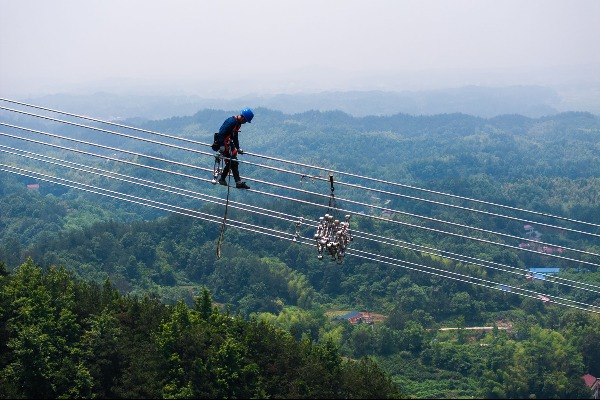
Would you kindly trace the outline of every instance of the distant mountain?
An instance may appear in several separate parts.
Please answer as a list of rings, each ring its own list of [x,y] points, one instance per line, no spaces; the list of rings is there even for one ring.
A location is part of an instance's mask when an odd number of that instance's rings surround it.
[[[327,92],[311,94],[277,95],[270,98],[261,99],[266,107],[280,110],[287,113],[301,112],[309,110],[329,111],[339,110],[358,117],[370,115],[391,115],[399,113],[414,115],[430,115],[450,113],[460,113],[482,117],[492,117],[505,114],[519,114],[530,117],[537,117],[555,114],[559,111],[553,107],[559,100],[558,94],[552,89],[535,86],[516,86],[499,88],[468,86],[459,88],[409,92],[360,91],[342,92]]]
[[[133,118],[154,119],[191,115],[202,109],[221,109],[235,111],[244,107],[263,107],[293,114],[312,110],[323,111],[342,111],[356,117],[390,115],[400,113],[412,115],[430,115],[452,113],[461,113],[485,118],[509,114],[517,114],[533,118],[552,115],[566,111],[585,111],[600,114],[600,95],[594,95],[599,90],[587,88],[587,94],[565,89],[558,90],[540,86],[513,86],[499,87],[465,86],[456,88],[421,91],[332,91],[313,93],[262,95],[249,94],[236,98],[210,98],[200,95],[147,95],[133,94],[129,95],[100,92],[88,95],[56,94],[22,100],[33,104],[96,117],[101,119],[120,120]]]

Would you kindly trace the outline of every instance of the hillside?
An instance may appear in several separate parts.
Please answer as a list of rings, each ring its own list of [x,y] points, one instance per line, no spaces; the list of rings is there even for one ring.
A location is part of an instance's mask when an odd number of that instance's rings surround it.
[[[113,149],[92,150],[107,159],[3,137],[2,144],[40,154],[33,160],[4,153],[4,163],[67,178],[85,184],[146,200],[142,205],[5,172],[0,187],[3,203],[0,257],[13,270],[30,256],[44,268],[59,264],[84,279],[102,283],[108,278],[121,293],[156,295],[168,305],[182,300],[191,306],[206,287],[214,299],[244,318],[257,318],[283,328],[295,339],[334,343],[345,358],[374,357],[405,393],[419,397],[513,397],[584,396],[583,373],[600,374],[596,364],[598,331],[598,225],[600,118],[590,113],[564,113],[535,119],[515,114],[486,118],[462,114],[366,116],[357,118],[339,111],[288,114],[259,107],[252,125],[243,127],[240,140],[247,154],[240,157],[242,174],[255,192],[231,191],[221,258],[215,254],[224,211],[224,188],[211,186],[212,155],[189,151],[206,147],[186,142],[186,150],[163,144],[179,142],[162,137],[160,145],[65,124],[50,124],[11,115],[10,123],[27,124],[73,139],[91,141],[128,151],[113,157]],[[342,264],[318,259],[312,240],[315,221],[327,211],[331,191],[327,176],[334,169],[336,211],[352,213],[351,228],[356,235]],[[202,110],[188,116],[152,121],[129,121],[142,130],[134,135],[146,138],[148,130],[207,144],[229,111]],[[125,182],[65,168],[66,160],[166,185],[177,193]],[[333,309],[366,311],[387,316],[372,327],[331,320],[325,313]],[[529,221],[545,241],[568,253],[554,254],[526,251],[518,245],[527,243]],[[524,272],[533,267],[560,268],[557,276],[526,281]],[[169,210],[146,207],[152,201],[170,205]],[[41,156],[57,157],[60,165],[40,162]],[[494,329],[500,320],[511,324],[512,330]],[[490,326],[492,331],[475,332],[464,328]],[[311,166],[282,165],[275,158]],[[555,301],[540,301],[537,292]],[[79,151],[93,151],[80,142]],[[132,132],[105,126],[108,131]],[[40,184],[37,189],[27,189],[27,184]],[[579,291],[584,283],[594,289]],[[203,198],[182,196],[194,192]],[[521,210],[532,210],[540,214],[524,214]],[[153,156],[147,160],[133,152]],[[306,225],[296,228],[299,217]],[[262,212],[247,211],[258,206]]]

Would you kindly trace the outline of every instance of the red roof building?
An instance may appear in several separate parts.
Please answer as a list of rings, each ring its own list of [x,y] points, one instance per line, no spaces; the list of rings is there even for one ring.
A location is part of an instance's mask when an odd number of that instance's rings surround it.
[[[370,313],[366,312],[362,312],[357,315],[348,318],[348,321],[352,324],[357,324],[364,323],[370,325],[374,324],[373,323],[373,319],[370,314]]]
[[[595,377],[590,374],[586,374],[581,377],[584,381],[587,387],[588,386],[592,391],[592,398],[595,399],[600,399],[600,378]]]
[[[353,311],[349,313],[341,316],[336,317],[336,319],[343,319],[347,320],[352,324],[359,324],[364,323],[368,325],[373,325],[374,321],[370,313],[366,312]]]

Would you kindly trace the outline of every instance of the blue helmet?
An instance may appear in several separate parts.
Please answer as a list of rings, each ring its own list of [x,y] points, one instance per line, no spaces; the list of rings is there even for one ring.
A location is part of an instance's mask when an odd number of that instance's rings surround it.
[[[248,123],[251,123],[252,118],[253,120],[254,115],[253,111],[249,108],[246,108],[241,111],[241,114],[245,119]]]

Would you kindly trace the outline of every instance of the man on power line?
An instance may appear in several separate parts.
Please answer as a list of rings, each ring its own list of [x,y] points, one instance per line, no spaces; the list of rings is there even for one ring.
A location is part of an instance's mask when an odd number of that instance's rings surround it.
[[[244,108],[239,115],[230,117],[225,120],[219,130],[215,138],[216,143],[219,147],[218,150],[225,160],[225,166],[218,181],[219,184],[227,186],[226,177],[231,169],[236,183],[236,188],[245,189],[250,189],[246,183],[241,181],[238,165],[237,154],[243,154],[243,150],[240,148],[239,143],[238,135],[241,125],[247,122],[250,123],[254,116],[253,111],[248,108]]]

